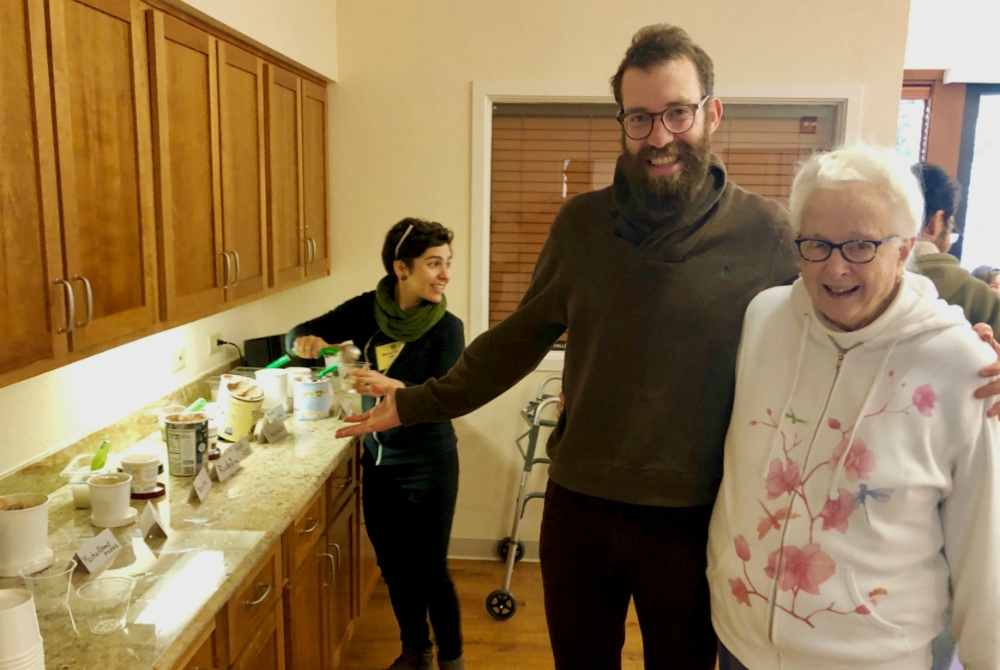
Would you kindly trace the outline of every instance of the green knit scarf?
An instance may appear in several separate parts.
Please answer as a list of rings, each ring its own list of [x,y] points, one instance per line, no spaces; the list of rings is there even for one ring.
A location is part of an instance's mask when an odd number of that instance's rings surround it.
[[[446,314],[447,304],[445,296],[439,303],[424,301],[418,306],[405,311],[400,308],[394,297],[395,278],[386,276],[377,285],[374,309],[376,321],[381,331],[395,340],[408,343],[417,340],[433,327]]]

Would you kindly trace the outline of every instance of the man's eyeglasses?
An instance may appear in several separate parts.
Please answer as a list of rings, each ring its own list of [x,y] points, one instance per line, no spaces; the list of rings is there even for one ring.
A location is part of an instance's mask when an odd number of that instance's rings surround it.
[[[898,235],[893,235],[882,240],[853,240],[836,244],[821,239],[805,238],[799,238],[795,241],[802,259],[811,262],[822,262],[827,260],[835,249],[839,249],[842,256],[846,261],[857,264],[863,264],[871,262],[876,256],[878,248],[883,244],[898,238]]]
[[[654,123],[658,117],[667,130],[674,135],[684,133],[692,128],[698,111],[704,106],[711,96],[707,94],[700,102],[693,104],[684,104],[672,105],[660,112],[655,113],[642,111],[627,113],[620,113],[616,118],[622,126],[626,135],[632,140],[643,140],[651,135],[654,127]]]

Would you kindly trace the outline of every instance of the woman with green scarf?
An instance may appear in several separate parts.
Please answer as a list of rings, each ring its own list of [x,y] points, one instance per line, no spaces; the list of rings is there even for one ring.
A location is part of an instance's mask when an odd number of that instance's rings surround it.
[[[363,501],[367,532],[372,542],[401,632],[402,653],[389,670],[432,670],[433,654],[428,618],[438,647],[438,666],[444,670],[464,669],[458,598],[447,568],[447,553],[458,488],[457,438],[450,421],[402,427],[365,436],[363,455]],[[294,328],[286,337],[286,347],[301,358],[316,358],[321,348],[349,340],[359,347],[371,370],[352,373],[355,387],[363,396],[364,410],[372,408],[388,388],[418,385],[431,378],[443,376],[458,359],[465,345],[462,322],[447,311],[444,290],[450,278],[452,231],[437,223],[408,217],[391,228],[383,244],[382,259],[387,274],[373,291],[357,296],[324,315]]]

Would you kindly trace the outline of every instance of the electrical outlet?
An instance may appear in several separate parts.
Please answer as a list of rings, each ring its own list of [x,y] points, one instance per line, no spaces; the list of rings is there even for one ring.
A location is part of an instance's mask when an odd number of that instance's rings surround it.
[[[175,351],[173,357],[173,372],[178,372],[182,370],[186,367],[186,351],[182,348]]]
[[[213,333],[210,335],[209,354],[210,356],[215,354],[220,351],[221,347],[218,342],[221,338],[221,333]]]

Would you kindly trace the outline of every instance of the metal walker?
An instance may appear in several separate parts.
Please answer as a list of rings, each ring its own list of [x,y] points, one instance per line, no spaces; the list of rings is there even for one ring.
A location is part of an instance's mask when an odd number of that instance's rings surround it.
[[[518,532],[519,524],[524,515],[527,502],[533,499],[544,499],[544,492],[525,493],[528,478],[536,464],[550,464],[550,458],[535,458],[538,438],[542,428],[551,428],[557,425],[557,420],[543,420],[542,415],[545,409],[558,403],[559,397],[545,393],[546,387],[550,382],[563,379],[561,375],[552,375],[545,378],[539,386],[535,399],[519,412],[529,427],[528,431],[516,439],[516,445],[524,460],[524,464],[511,534],[499,542],[497,546],[498,557],[507,564],[502,588],[493,591],[487,596],[486,607],[489,614],[498,621],[504,621],[513,617],[517,610],[517,600],[509,590],[515,563],[522,559],[525,551],[523,542],[518,540]],[[527,449],[521,444],[527,437]]]

